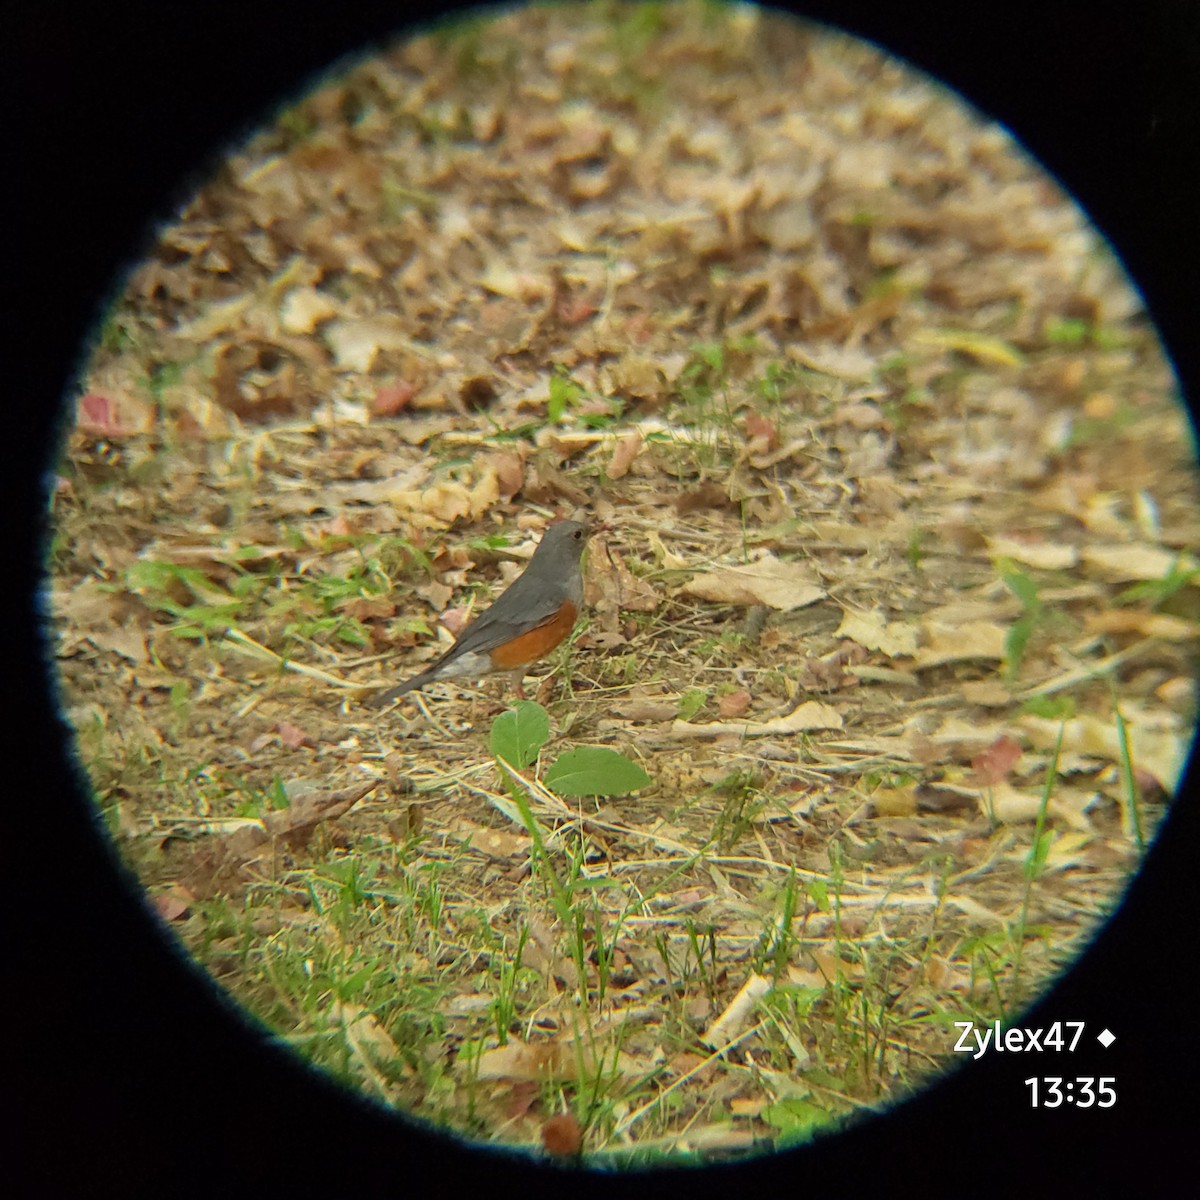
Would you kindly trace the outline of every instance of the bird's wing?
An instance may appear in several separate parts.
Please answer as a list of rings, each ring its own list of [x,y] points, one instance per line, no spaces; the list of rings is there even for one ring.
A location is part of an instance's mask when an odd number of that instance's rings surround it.
[[[451,654],[489,651],[555,618],[561,610],[564,597],[559,589],[548,595],[544,589],[541,595],[531,602],[528,589],[521,586],[526,576],[521,576],[487,609],[465,627],[459,637],[439,662]]]

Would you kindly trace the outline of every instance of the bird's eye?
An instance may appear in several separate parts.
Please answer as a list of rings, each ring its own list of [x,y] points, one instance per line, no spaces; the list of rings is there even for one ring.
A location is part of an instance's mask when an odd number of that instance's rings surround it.
[[[573,536],[576,540],[580,539],[582,535],[582,531],[578,530],[573,532]]]

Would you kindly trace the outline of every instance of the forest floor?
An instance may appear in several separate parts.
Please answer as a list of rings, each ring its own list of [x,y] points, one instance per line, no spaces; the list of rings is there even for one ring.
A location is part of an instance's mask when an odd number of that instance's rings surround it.
[[[59,469],[49,581],[65,708],[109,829],[164,922],[213,976],[284,1043],[378,1100],[482,1140],[608,1157],[740,1153],[798,1138],[904,1096],[952,1062],[953,1021],[1013,1018],[1075,957],[1118,902],[1180,777],[1193,732],[1197,616],[1197,475],[1188,421],[1153,328],[1112,253],[1065,194],[999,129],[871,48],[749,7],[604,5],[533,8],[421,35],[321,83],[227,156],[132,268],[93,346]],[[428,661],[516,572],[550,519],[580,509],[605,523],[586,555],[587,615],[515,718],[495,682],[439,684],[380,714],[362,700]],[[553,760],[586,746],[618,751],[641,785],[551,786]],[[549,718],[509,777],[496,763],[497,730]]]

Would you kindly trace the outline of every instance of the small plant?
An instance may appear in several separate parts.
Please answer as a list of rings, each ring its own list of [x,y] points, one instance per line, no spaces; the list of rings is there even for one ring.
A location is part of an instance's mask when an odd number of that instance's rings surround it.
[[[1043,605],[1038,588],[1033,580],[1008,559],[1000,559],[997,564],[1001,579],[1022,605],[1023,613],[1011,626],[1005,639],[1005,674],[1010,680],[1016,677],[1029,642],[1043,615]]]
[[[1023,865],[1024,883],[1021,908],[1013,933],[1014,946],[1012,983],[1015,998],[1019,993],[1021,964],[1023,956],[1028,912],[1033,886],[1042,873],[1050,848],[1056,836],[1055,830],[1046,830],[1045,823],[1049,800],[1057,780],[1062,744],[1066,726],[1064,721],[1060,725],[1051,761],[1048,767],[1030,846]]]
[[[618,752],[605,747],[576,747],[561,754],[547,769],[542,779],[545,786],[559,795],[572,798],[621,795],[640,790],[650,785],[651,777],[637,764]],[[493,721],[488,746],[496,759],[513,767],[524,768],[534,761],[549,738],[549,716],[541,706],[531,701],[521,701]]]
[[[765,803],[761,790],[762,780],[754,771],[736,770],[712,786],[712,791],[724,797],[723,806],[712,835],[712,840],[724,849],[732,848],[753,826],[755,820],[763,810]]]
[[[1116,597],[1116,603],[1124,605],[1146,602],[1154,609],[1162,607],[1168,600],[1185,587],[1200,582],[1200,566],[1185,564],[1184,556],[1180,554],[1174,560],[1164,575],[1158,579],[1140,581],[1123,591]]]
[[[794,867],[789,872],[780,899],[779,914],[761,934],[753,958],[755,972],[762,973],[769,968],[773,978],[777,984],[784,978],[787,966],[797,946],[797,939],[793,929],[793,923],[801,890],[797,885],[796,875]]]
[[[565,368],[558,367],[551,376],[548,385],[547,420],[549,424],[558,424],[569,411],[579,405],[586,395],[584,389],[572,379]]]
[[[910,534],[906,549],[906,558],[911,568],[916,571],[921,569],[921,562],[925,555],[924,543],[925,539],[924,531],[919,528],[914,527]]]
[[[126,573],[126,584],[130,591],[141,594],[150,606],[175,618],[171,631],[181,638],[201,640],[214,633],[221,633],[240,619],[245,606],[245,599],[233,594],[212,581],[200,569],[157,560],[141,560],[131,564]]]
[[[1080,346],[1091,337],[1091,324],[1085,318],[1049,317],[1043,325],[1043,336],[1048,344],[1063,346]]]

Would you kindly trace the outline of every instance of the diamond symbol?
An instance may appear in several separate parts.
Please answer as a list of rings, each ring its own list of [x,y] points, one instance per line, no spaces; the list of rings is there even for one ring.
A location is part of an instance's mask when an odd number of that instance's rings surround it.
[[[1106,1027],[1101,1033],[1097,1035],[1097,1040],[1107,1049],[1117,1038]]]

